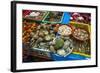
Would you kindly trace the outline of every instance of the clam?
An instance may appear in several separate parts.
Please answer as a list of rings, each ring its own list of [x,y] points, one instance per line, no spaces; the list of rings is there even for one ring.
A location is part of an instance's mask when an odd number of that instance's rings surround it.
[[[55,46],[50,46],[50,48],[49,48],[51,52],[56,53],[56,51],[54,47]]]
[[[38,35],[40,36],[38,37],[44,37],[44,35],[43,31],[40,31]]]
[[[57,50],[57,54],[63,56],[67,55],[66,54],[65,50],[61,49],[59,50]]]
[[[53,38],[49,35],[47,35],[46,37],[45,35],[45,40],[48,41],[49,41]]]

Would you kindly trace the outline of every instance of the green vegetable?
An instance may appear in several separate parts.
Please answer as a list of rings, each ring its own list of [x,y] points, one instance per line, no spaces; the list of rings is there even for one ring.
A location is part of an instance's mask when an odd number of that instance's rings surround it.
[[[56,41],[55,45],[55,49],[59,49],[63,47],[64,43],[64,40],[60,38],[59,38],[54,41]]]

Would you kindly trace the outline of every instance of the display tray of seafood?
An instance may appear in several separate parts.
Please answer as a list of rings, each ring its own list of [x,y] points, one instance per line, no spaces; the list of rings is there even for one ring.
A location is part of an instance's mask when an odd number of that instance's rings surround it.
[[[42,21],[42,20],[47,13],[46,11],[42,11],[30,10],[23,10],[23,18],[27,20],[33,20],[38,21]]]
[[[57,23],[61,23],[61,22],[63,18],[63,12],[59,12],[53,11],[55,12],[48,12],[48,14],[44,17],[43,22],[48,23],[54,23],[52,24]]]
[[[76,27],[78,26],[71,24],[66,25],[58,24],[51,24],[43,23],[39,24],[35,23],[30,23],[32,24],[27,25],[29,24],[24,24],[23,33],[23,43],[24,43],[28,42],[30,46],[30,49],[34,51],[38,50],[36,51],[46,52],[46,54],[48,53],[49,58],[50,56],[50,54],[55,54],[57,56],[61,56],[65,57],[74,52],[79,52],[90,55],[90,35],[88,30],[87,31],[85,26],[85,28]],[[83,25],[81,26],[80,24],[79,26],[83,27]],[[88,29],[88,27],[86,28]]]
[[[91,14],[89,13],[81,13],[75,12],[71,12],[70,15],[71,15],[71,19],[69,20],[76,22],[88,24],[92,24],[90,23],[91,19]]]

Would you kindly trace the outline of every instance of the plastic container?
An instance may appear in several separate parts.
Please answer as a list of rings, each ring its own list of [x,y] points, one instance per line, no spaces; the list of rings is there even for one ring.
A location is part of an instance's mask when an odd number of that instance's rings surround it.
[[[72,25],[72,27],[74,30],[73,25],[75,28],[79,28],[84,29],[90,33],[91,31],[90,25],[88,24],[76,22],[72,22],[72,21],[68,24]]]
[[[41,22],[45,16],[48,12],[44,11],[46,12],[43,12],[43,17],[42,15],[40,19],[38,19],[37,19],[31,16],[25,17],[22,18],[25,20],[36,21],[37,21]],[[36,17],[38,18],[38,16]],[[38,12],[39,12],[39,11],[38,10]],[[41,11],[40,12],[41,14]]]
[[[71,15],[67,12],[64,12],[63,15],[63,17],[61,21],[61,24],[69,24]]]
[[[61,23],[63,19],[63,15],[64,15],[62,11],[62,15],[59,21],[51,21],[45,20],[49,17],[50,13],[49,11],[47,14],[42,21],[42,22],[47,23],[56,24]]]
[[[84,60],[91,59],[89,57],[83,56],[79,54],[74,54],[72,53],[68,55],[64,57],[65,56],[60,56],[55,54],[51,54],[52,59],[55,61],[64,61],[73,60],[71,61],[76,60]]]

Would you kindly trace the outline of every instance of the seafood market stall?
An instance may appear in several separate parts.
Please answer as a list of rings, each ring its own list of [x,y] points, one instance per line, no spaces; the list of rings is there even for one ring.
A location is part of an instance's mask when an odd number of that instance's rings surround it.
[[[66,12],[48,11],[43,11],[27,10],[23,10],[23,30],[22,34],[23,42],[23,61],[26,62],[33,62],[50,61],[59,61],[76,60],[84,60],[89,59],[91,58],[91,54],[90,35],[91,30],[90,27],[91,26],[90,21],[91,21],[90,17],[91,15],[87,13],[81,13],[75,12],[77,13],[71,12]]]

